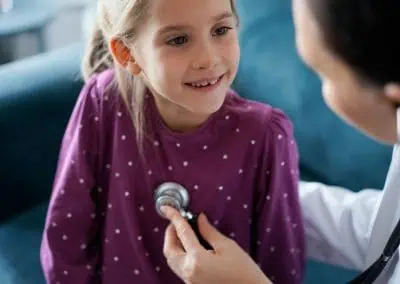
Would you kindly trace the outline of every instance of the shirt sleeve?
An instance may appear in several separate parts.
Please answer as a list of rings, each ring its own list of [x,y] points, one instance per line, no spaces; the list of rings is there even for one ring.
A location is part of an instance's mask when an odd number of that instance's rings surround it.
[[[266,131],[265,149],[260,162],[262,166],[261,176],[259,180],[259,190],[255,211],[257,238],[254,242],[256,260],[263,271],[274,283],[299,283],[303,282],[305,262],[303,218],[299,202],[298,186],[299,178],[297,146],[293,137],[292,124],[281,111],[274,109],[265,127]]]
[[[99,104],[96,89],[96,79],[92,78],[84,87],[79,96],[70,119],[62,142],[52,194],[48,210],[41,248],[41,262],[47,284],[66,283],[95,283],[96,268],[99,251],[95,242],[99,232],[99,215],[95,200],[96,184],[96,161],[98,157],[99,121]]]
[[[382,201],[383,191],[371,189],[365,189],[358,192],[353,192],[342,187],[330,186],[324,184],[313,182],[300,182],[300,196],[302,204],[305,221],[305,227],[307,250],[308,257],[318,261],[343,266],[350,269],[362,270],[368,266],[367,261],[368,246],[370,241],[372,223],[375,221],[374,214]]]

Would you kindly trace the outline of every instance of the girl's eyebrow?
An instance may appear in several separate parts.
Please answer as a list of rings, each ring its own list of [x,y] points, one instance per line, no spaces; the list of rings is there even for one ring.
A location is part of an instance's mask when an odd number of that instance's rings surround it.
[[[162,35],[171,32],[178,32],[189,28],[189,26],[183,25],[170,25],[172,26],[168,26],[164,27],[158,31],[158,35]],[[225,19],[229,18],[233,18],[234,16],[232,12],[226,12],[222,13],[211,18],[213,22],[218,22]]]
[[[232,12],[226,12],[222,13],[214,17],[213,16],[213,21],[216,22],[218,22],[225,19],[229,18],[233,18],[234,16]]]

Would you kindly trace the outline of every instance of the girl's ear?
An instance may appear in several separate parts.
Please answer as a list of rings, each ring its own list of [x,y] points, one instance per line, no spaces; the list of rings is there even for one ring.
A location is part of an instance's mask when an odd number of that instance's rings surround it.
[[[135,60],[129,48],[120,40],[113,38],[115,39],[111,39],[110,43],[110,47],[112,55],[114,59],[120,66],[124,68],[133,75],[135,75],[135,76],[140,74],[142,70]]]
[[[400,84],[396,83],[388,83],[384,88],[384,93],[387,98],[393,102],[393,104],[398,105],[400,105]]]

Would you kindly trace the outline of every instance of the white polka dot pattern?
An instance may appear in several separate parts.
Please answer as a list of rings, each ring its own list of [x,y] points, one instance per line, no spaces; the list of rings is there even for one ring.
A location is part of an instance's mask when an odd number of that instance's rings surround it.
[[[255,260],[262,270],[276,283],[298,284],[303,277],[304,250],[301,238],[303,231],[300,209],[297,199],[298,156],[289,121],[277,110],[240,99],[232,100],[229,108],[222,107],[216,118],[199,131],[189,135],[173,134],[157,125],[154,132],[145,138],[146,161],[142,161],[139,156],[132,122],[124,104],[117,95],[100,95],[95,92],[103,88],[96,83],[89,96],[81,95],[70,121],[61,150],[57,176],[54,185],[53,202],[50,207],[45,233],[48,244],[44,243],[43,252],[52,262],[44,265],[45,274],[59,283],[81,283],[91,275],[99,274],[102,280],[109,279],[116,283],[127,284],[132,282],[153,284],[148,279],[157,279],[170,284],[179,283],[177,278],[173,278],[162,254],[164,233],[168,222],[156,214],[153,198],[154,188],[163,181],[173,180],[183,184],[190,192],[190,208],[195,213],[205,212],[212,224],[247,250],[251,241],[255,251]],[[71,266],[63,262],[62,255],[82,265]],[[102,247],[101,260],[95,258],[98,242]]]

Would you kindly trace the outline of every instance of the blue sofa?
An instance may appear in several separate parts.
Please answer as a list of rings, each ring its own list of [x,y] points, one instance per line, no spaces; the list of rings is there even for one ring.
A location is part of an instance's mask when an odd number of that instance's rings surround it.
[[[60,141],[71,111],[82,84],[79,78],[79,66],[81,45],[75,45],[54,53],[41,55],[36,57],[0,67],[0,191],[0,284],[44,283],[39,261],[39,248],[46,210],[57,160]]]
[[[71,111],[82,85],[79,69],[83,46],[79,43],[63,49],[0,67],[0,284],[44,284],[39,261],[39,248],[46,210],[55,170],[60,142]],[[242,57],[239,73],[234,87],[242,96],[271,104],[284,110],[294,123],[295,135],[299,145],[301,173],[303,179],[320,181],[359,190],[364,187],[381,187],[390,161],[391,149],[376,143],[344,124],[326,107],[321,98],[319,80],[300,61],[295,50],[289,0],[238,0],[238,8],[241,19],[241,33]],[[355,272],[309,261],[307,268],[306,284],[332,284],[345,283]]]

